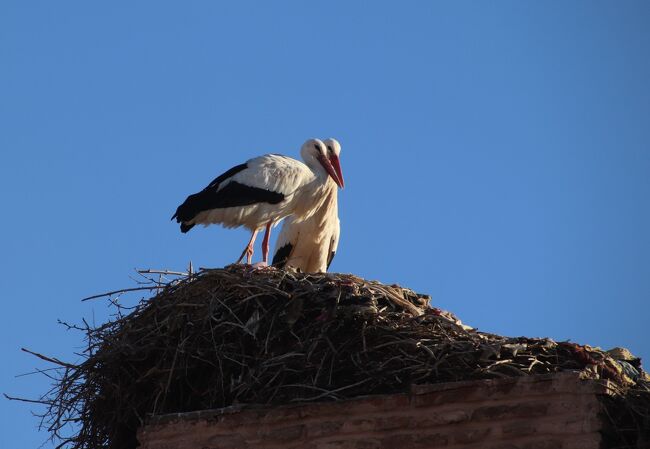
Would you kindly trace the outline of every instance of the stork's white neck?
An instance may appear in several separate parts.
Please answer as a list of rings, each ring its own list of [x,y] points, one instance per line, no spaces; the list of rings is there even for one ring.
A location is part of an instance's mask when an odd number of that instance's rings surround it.
[[[313,172],[316,177],[320,179],[320,182],[324,183],[328,180],[329,175],[321,163],[316,156],[312,153],[302,154],[305,163],[309,169]]]
[[[315,177],[302,187],[299,192],[299,197],[297,201],[297,206],[294,215],[297,221],[301,221],[310,217],[320,208],[328,195],[326,195],[328,189],[332,187],[337,188],[337,186],[321,166],[322,175],[313,169]],[[321,165],[317,162],[319,166]]]

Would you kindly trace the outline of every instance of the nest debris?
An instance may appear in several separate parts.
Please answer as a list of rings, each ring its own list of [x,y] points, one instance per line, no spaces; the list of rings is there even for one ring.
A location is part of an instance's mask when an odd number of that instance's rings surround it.
[[[587,378],[610,380],[628,400],[612,403],[613,440],[620,444],[637,436],[616,430],[624,426],[645,426],[650,415],[650,379],[641,369],[639,359],[616,358],[596,348],[547,339],[511,338],[480,332],[462,324],[455,316],[428,305],[430,298],[395,285],[390,286],[346,274],[305,274],[269,268],[252,271],[242,264],[219,269],[208,269],[149,287],[158,293],[128,311],[112,298],[116,311],[114,319],[100,326],[69,326],[84,331],[87,343],[80,363],[72,364],[36,354],[59,367],[59,376],[52,376],[53,388],[37,402],[46,405],[40,419],[59,446],[73,449],[136,448],[136,430],[152,415],[220,408],[235,404],[274,404],[305,401],[337,400],[362,395],[401,392],[416,384],[534,375],[570,370],[582,371]]]

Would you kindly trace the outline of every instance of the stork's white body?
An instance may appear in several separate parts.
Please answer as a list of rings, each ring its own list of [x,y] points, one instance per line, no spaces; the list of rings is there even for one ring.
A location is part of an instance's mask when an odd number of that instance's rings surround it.
[[[220,224],[227,228],[246,227],[252,231],[261,229],[270,222],[274,225],[282,219],[292,214],[299,218],[307,217],[318,207],[325,185],[326,177],[319,177],[303,163],[290,157],[273,154],[268,154],[251,159],[246,162],[247,168],[237,173],[220,184],[216,191],[219,192],[233,182],[237,182],[246,186],[262,189],[281,194],[284,198],[280,202],[273,204],[266,202],[260,202],[248,205],[211,209],[201,212],[189,223],[206,225],[213,224]]]
[[[281,267],[290,266],[304,272],[326,272],[337,250],[340,232],[340,223],[338,215],[338,187],[333,181],[328,180],[323,196],[322,205],[309,217],[303,220],[295,216],[288,217],[283,223],[275,248],[275,255],[272,262],[275,266],[277,260]]]

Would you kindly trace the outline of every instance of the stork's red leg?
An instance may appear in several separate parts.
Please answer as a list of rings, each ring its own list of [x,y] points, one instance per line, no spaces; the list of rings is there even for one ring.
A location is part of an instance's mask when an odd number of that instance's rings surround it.
[[[272,222],[268,222],[266,226],[265,236],[264,237],[262,245],[263,263],[264,265],[268,265],[269,245],[269,244]]]
[[[247,263],[250,265],[252,261],[252,257],[254,252],[254,244],[258,230],[256,229],[252,234],[251,238],[248,243],[248,244],[237,261],[234,263],[240,263],[245,255],[246,255],[247,259]]]

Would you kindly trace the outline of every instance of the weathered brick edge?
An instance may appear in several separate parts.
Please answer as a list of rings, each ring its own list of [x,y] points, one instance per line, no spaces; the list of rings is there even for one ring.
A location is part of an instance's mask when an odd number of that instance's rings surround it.
[[[577,372],[563,372],[558,374],[489,380],[467,381],[413,386],[410,393],[368,396],[335,402],[299,403],[272,407],[256,406],[234,406],[218,409],[152,417],[138,433],[141,449],[278,449],[282,448],[339,449],[464,448],[468,447],[522,449],[599,449],[602,405],[597,396],[610,393],[609,384],[581,378]]]

